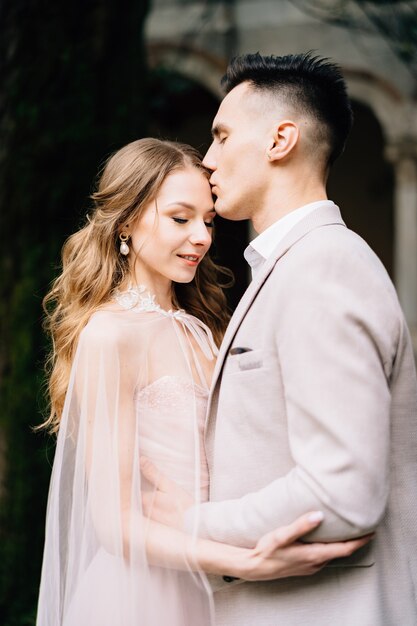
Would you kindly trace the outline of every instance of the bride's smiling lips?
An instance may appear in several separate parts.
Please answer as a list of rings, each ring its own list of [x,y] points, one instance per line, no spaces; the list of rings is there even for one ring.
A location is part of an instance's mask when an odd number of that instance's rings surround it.
[[[185,261],[188,265],[193,266],[199,265],[198,264],[200,260],[201,256],[202,255],[195,254],[177,254],[177,256]]]

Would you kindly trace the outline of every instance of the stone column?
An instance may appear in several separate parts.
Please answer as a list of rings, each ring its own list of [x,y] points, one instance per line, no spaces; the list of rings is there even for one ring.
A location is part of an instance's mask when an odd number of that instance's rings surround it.
[[[387,146],[386,156],[393,163],[395,171],[394,226],[394,272],[396,288],[413,338],[414,349],[417,355],[417,142],[410,139]]]

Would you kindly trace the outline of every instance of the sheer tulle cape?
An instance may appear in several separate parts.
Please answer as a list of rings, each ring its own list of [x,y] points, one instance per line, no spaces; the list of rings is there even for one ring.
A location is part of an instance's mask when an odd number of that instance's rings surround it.
[[[215,348],[208,330],[196,319],[182,312],[166,312],[154,307],[125,310],[118,305],[93,315],[81,334],[73,366],[58,437],[49,494],[44,555],[37,621],[37,626],[204,626],[212,623],[212,605],[207,580],[184,556],[180,563],[166,547],[166,541],[173,543],[181,554],[181,537],[147,519],[142,509],[142,495],[154,489],[142,479],[139,464],[141,456],[149,458],[167,475],[189,492],[197,503],[207,498],[208,478],[201,436]]]

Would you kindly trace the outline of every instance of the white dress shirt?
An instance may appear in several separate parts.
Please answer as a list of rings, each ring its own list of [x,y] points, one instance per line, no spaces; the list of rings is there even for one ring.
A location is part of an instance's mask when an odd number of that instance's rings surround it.
[[[292,228],[307,215],[319,207],[335,205],[331,200],[322,200],[310,203],[292,211],[275,222],[253,240],[245,250],[244,255],[245,259],[251,268],[253,279],[256,274],[264,262]]]

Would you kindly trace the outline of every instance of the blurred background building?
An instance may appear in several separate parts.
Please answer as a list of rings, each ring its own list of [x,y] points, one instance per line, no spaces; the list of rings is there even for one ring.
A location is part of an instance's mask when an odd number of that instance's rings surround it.
[[[395,282],[417,349],[417,76],[417,5],[416,1],[292,0],[208,0],[201,2],[190,0],[154,0],[145,27],[148,61],[152,70],[151,130],[153,134],[189,142],[204,151],[209,143],[210,125],[221,98],[220,79],[231,56],[248,52],[281,55],[311,50],[336,61],[341,66],[353,103],[355,123],[345,154],[335,165],[329,181],[329,195],[340,206],[347,225],[364,237],[381,259]],[[236,301],[247,280],[241,254],[251,235],[247,226],[234,223],[229,228],[224,223],[219,226],[218,244],[221,260],[231,266],[237,276]]]

